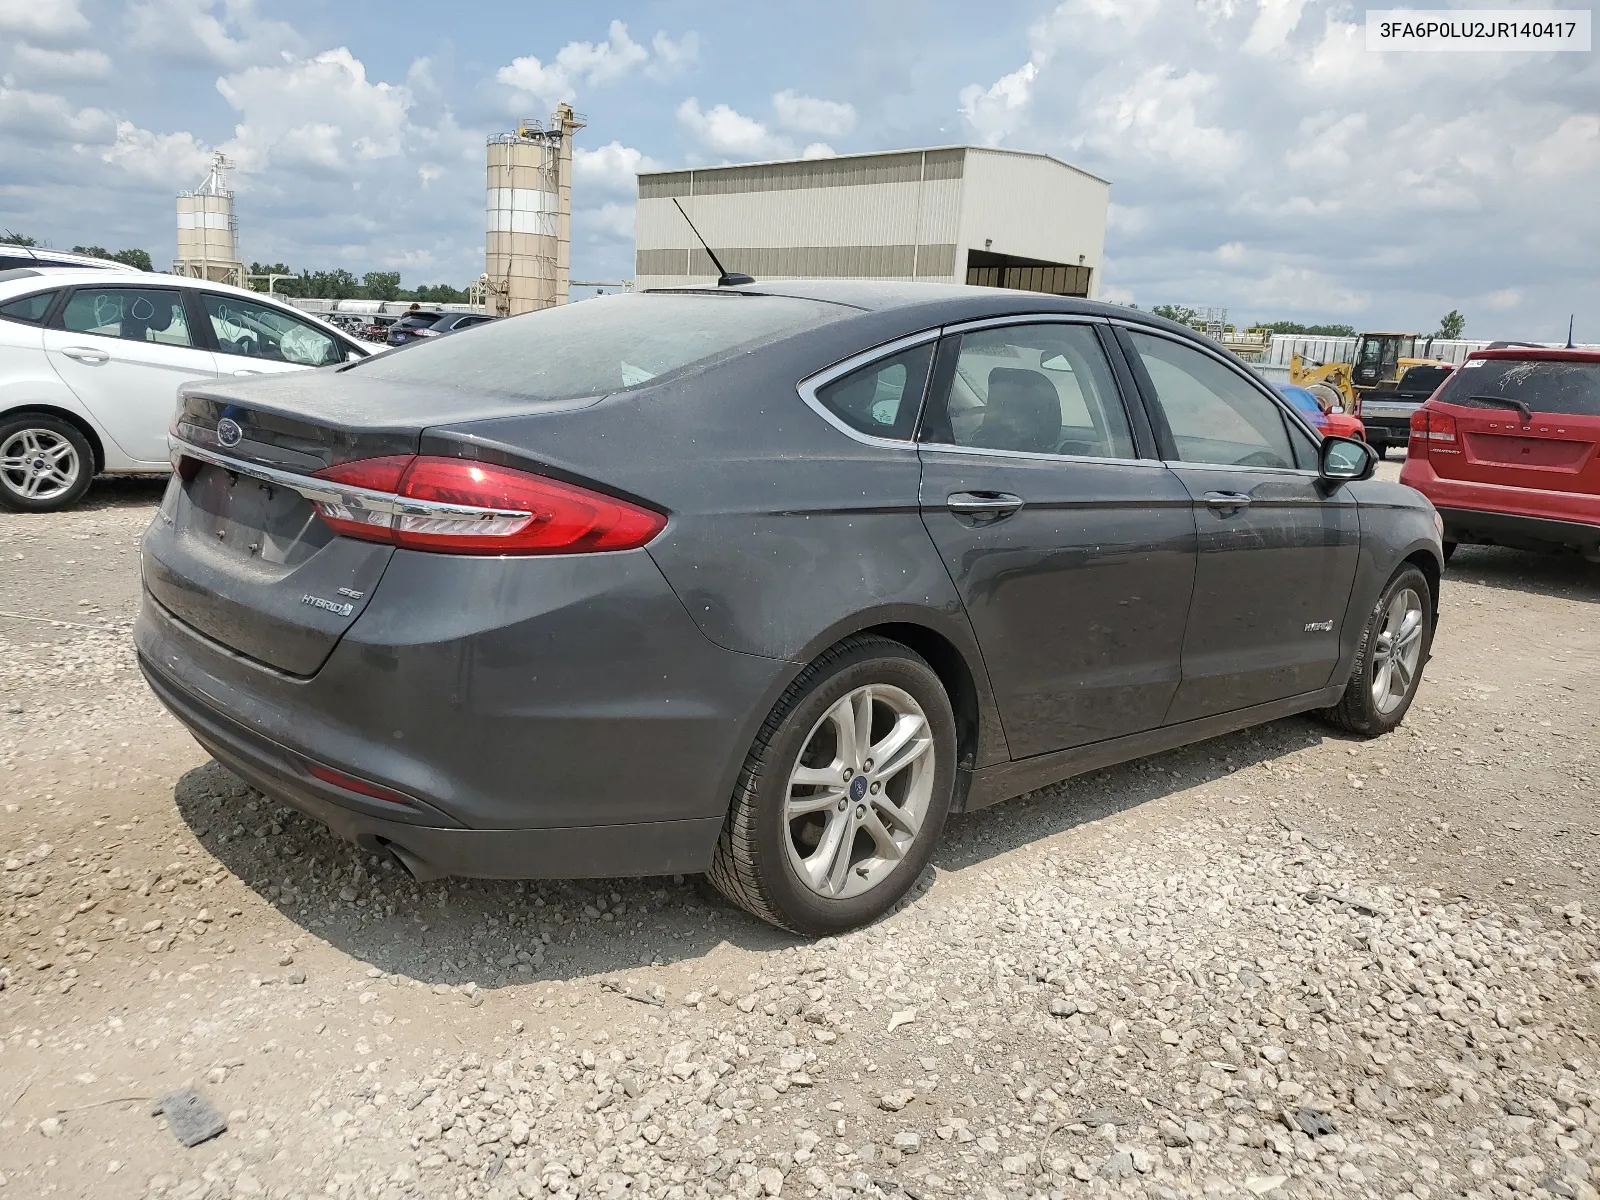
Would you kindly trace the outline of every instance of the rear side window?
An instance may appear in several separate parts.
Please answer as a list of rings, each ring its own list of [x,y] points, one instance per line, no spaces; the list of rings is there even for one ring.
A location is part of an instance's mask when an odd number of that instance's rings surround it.
[[[0,316],[13,320],[32,323],[42,321],[46,311],[57,293],[52,290],[32,295],[0,305]]]
[[[830,412],[852,428],[871,436],[896,440],[909,440],[913,431],[933,350],[931,342],[882,359],[817,389],[817,399]]]
[[[540,400],[560,400],[602,395],[643,385],[666,374],[848,315],[853,311],[840,305],[787,297],[748,295],[632,294],[590,299],[489,323],[471,338],[426,338],[402,355],[376,355],[347,367],[369,378],[444,388],[482,391]]]
[[[1565,415],[1600,416],[1600,363],[1544,360],[1469,359],[1454,375],[1438,397],[1444,402],[1475,407],[1493,407],[1496,400],[1515,401],[1526,406],[1530,411]]]
[[[180,293],[170,289],[108,287],[104,288],[81,288],[72,293],[62,314],[62,327],[68,331],[185,347],[193,346]]]
[[[1087,325],[1055,323],[1008,325],[959,335],[957,358],[946,393],[932,400],[923,440],[981,450],[1126,459],[1138,457],[1114,378],[1095,331]]]

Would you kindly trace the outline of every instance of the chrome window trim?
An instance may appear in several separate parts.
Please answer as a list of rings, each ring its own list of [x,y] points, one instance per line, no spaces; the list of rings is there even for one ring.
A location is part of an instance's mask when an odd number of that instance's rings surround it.
[[[1191,462],[1182,460],[1165,460],[1162,465],[1176,469],[1239,473],[1237,472],[1265,473],[1294,476],[1315,479],[1321,479],[1320,471],[1292,468]]]
[[[496,518],[524,518],[534,515],[526,510],[503,510],[406,498],[387,493],[297,474],[234,458],[169,436],[174,456],[190,457],[231,472],[290,489],[311,501],[338,505],[351,510],[398,515],[473,519]]]
[[[832,427],[859,443],[880,448],[915,450],[917,445],[912,438],[903,439],[883,438],[864,433],[845,422],[824,405],[816,395],[819,389],[848,374],[906,350],[938,340],[942,329],[935,327],[885,343],[855,354],[801,380],[797,385],[797,392],[802,400]],[[924,380],[924,393],[931,378],[932,369],[930,364],[930,378]]]
[[[1161,468],[1172,465],[1152,459],[1128,458],[1015,451],[930,442],[919,442],[917,447],[919,451],[1001,457],[1015,459],[1056,463],[1071,462],[1123,466],[1135,466],[1153,468]]]
[[[1105,325],[1110,323],[1109,318],[1093,314],[1057,313],[1027,313],[967,320],[942,326],[941,334],[959,334],[985,328],[1024,324],[1060,323]]]

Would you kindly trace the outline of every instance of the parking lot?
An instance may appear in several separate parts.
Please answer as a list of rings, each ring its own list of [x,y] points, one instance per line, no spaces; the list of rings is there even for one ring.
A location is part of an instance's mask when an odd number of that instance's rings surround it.
[[[158,706],[139,675],[128,638],[138,599],[137,542],[161,492],[157,482],[95,484],[75,511],[0,519],[0,1196],[298,1197],[840,1195],[1596,1196],[1600,1180],[1600,897],[1600,567],[1464,545],[1447,570],[1434,657],[1407,723],[1387,739],[1360,743],[1300,717],[1096,774],[952,822],[921,887],[885,922],[837,939],[800,943],[731,908],[695,880],[418,884],[235,782]],[[228,1119],[221,1137],[186,1150],[149,1111],[155,1098],[193,1082]]]

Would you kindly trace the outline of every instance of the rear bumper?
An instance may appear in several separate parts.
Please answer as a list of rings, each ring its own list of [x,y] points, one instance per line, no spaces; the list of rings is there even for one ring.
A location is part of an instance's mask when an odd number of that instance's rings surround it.
[[[134,632],[140,663],[156,694],[214,756],[256,787],[366,846],[390,845],[426,865],[416,873],[523,878],[659,874],[703,870],[710,861],[737,771],[757,727],[794,665],[720,649],[701,634],[645,553],[571,557],[564,561],[474,560],[399,552],[375,597],[314,677],[298,679],[234,653],[184,624],[147,594]],[[312,777],[313,763],[399,793],[409,804],[370,799]]]
[[[1401,473],[1401,482],[1422,492],[1434,505],[1445,524],[1445,541],[1499,545],[1530,549],[1566,547],[1591,556],[1600,550],[1600,495],[1458,480],[1438,475],[1425,454],[1410,455]]]

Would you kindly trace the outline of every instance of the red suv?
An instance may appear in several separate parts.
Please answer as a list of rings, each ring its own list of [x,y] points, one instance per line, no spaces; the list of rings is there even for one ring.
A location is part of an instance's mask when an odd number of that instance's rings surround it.
[[[1600,564],[1600,350],[1515,347],[1476,351],[1410,419],[1408,454],[1400,480],[1427,495],[1442,517],[1446,557],[1459,542],[1537,549],[1570,549]]]

